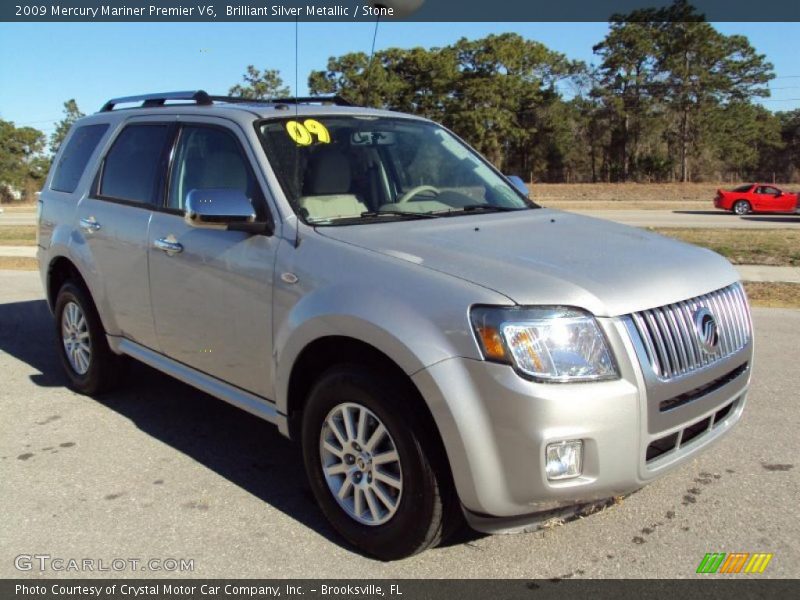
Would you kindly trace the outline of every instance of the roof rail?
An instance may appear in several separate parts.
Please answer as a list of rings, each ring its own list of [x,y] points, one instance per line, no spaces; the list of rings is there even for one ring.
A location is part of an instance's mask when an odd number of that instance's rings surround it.
[[[210,96],[211,100],[217,102],[239,103],[292,104],[310,104],[314,103],[327,104],[332,104],[340,106],[354,106],[354,104],[339,95],[332,95],[328,96],[285,97],[278,98],[260,99],[252,99],[243,97],[231,96]]]
[[[212,98],[204,90],[197,90],[195,91],[184,91],[148,94],[115,98],[108,101],[102,107],[100,112],[105,112],[112,111],[116,105],[124,103],[130,103],[141,102],[141,108],[162,106],[168,101],[178,100],[193,101],[198,105],[212,105]]]
[[[261,100],[230,96],[212,96],[202,90],[195,91],[184,91],[148,94],[115,98],[108,101],[102,107],[100,112],[108,112],[114,110],[116,105],[126,103],[141,103],[140,108],[146,108],[164,106],[167,101],[193,101],[198,105],[206,106],[218,102],[228,103],[285,104],[333,104],[339,106],[351,106],[355,105],[339,95],[326,96],[290,97]]]
[[[338,95],[331,95],[329,96],[318,96],[296,97],[287,97],[270,99],[270,102],[276,104],[310,104],[314,103],[327,104],[333,104],[339,106],[355,106],[355,104]]]

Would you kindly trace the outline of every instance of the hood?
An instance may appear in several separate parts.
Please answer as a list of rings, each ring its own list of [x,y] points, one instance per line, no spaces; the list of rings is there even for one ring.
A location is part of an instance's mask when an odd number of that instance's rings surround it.
[[[738,274],[729,262],[714,252],[639,229],[599,219],[548,209],[534,209],[522,212],[456,216],[438,219],[398,221],[360,225],[317,228],[322,235],[454,276],[499,292],[520,305],[569,305],[583,308],[598,316],[615,316],[679,301],[718,289],[738,280]]]

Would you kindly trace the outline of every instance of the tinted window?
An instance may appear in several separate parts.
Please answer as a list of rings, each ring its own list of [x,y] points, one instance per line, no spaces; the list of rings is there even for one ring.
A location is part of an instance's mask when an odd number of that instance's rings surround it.
[[[183,210],[187,194],[194,189],[223,188],[241,190],[252,201],[259,197],[258,186],[238,143],[233,135],[223,130],[209,127],[186,126],[182,130],[172,169],[168,207]]]
[[[51,189],[70,193],[75,190],[90,158],[102,137],[108,128],[108,124],[97,124],[78,127],[73,133],[58,161],[51,185]]]
[[[158,181],[159,164],[168,132],[168,125],[134,125],[126,127],[115,141],[105,160],[100,189],[100,196],[143,203],[154,203]]]
[[[749,192],[752,187],[752,184],[748,184],[746,185],[740,186],[734,189],[733,191],[735,192],[739,192],[743,193],[745,192]]]

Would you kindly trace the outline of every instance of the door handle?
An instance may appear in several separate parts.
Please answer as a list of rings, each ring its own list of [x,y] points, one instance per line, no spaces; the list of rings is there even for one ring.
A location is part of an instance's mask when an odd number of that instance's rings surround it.
[[[156,239],[154,242],[154,247],[165,252],[166,254],[171,255],[177,254],[183,251],[183,246],[175,240],[173,236],[168,236],[168,237]]]
[[[89,232],[93,232],[98,230],[102,227],[96,220],[93,216],[86,218],[80,218],[80,227]]]

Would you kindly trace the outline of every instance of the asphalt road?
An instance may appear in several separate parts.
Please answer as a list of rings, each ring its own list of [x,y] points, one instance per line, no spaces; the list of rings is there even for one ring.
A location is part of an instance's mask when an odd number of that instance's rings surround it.
[[[782,214],[770,214],[749,215],[741,217],[717,210],[576,210],[572,212],[610,220],[625,224],[642,227],[738,228],[800,228],[800,215]],[[35,225],[35,212],[7,212],[0,214],[0,225]]]
[[[710,210],[574,210],[573,212],[639,227],[700,228],[771,229],[789,228],[793,229],[800,228],[800,215],[782,214],[763,214],[740,216],[720,211]]]
[[[94,400],[66,390],[53,347],[52,322],[35,273],[0,271],[0,535],[0,577],[18,577],[13,558],[21,554],[45,554],[68,559],[177,558],[194,559],[193,576],[204,577],[608,577],[691,577],[706,552],[771,552],[775,555],[762,577],[800,577],[800,521],[797,517],[800,477],[798,451],[800,371],[796,364],[800,311],[756,309],[757,354],[753,387],[742,423],[720,443],[662,479],[604,511],[542,532],[504,536],[462,535],[448,545],[399,562],[381,563],[363,557],[344,546],[326,524],[311,498],[296,449],[266,423],[143,366],[134,367],[122,391]],[[159,576],[155,573],[124,571],[107,576]],[[81,575],[49,572],[44,576]]]

